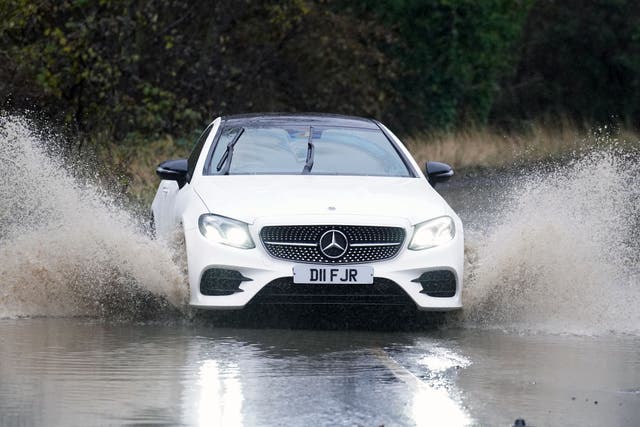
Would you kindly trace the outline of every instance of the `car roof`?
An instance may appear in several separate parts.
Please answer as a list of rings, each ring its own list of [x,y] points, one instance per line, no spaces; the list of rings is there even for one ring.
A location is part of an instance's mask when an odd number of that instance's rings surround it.
[[[289,125],[318,126],[331,126],[376,129],[380,129],[374,120],[360,117],[333,114],[315,113],[257,113],[255,114],[246,114],[223,116],[222,120],[233,126],[254,125],[258,125],[262,126],[269,125],[280,125],[285,124]]]

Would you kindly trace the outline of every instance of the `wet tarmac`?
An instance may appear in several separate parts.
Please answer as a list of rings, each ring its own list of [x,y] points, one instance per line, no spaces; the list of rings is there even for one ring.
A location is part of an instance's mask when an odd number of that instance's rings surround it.
[[[107,323],[84,319],[21,319],[0,321],[0,424],[4,426],[177,425],[215,426],[320,425],[396,426],[400,425],[512,425],[515,418],[524,418],[529,426],[634,426],[640,421],[640,337],[583,337],[535,334],[526,335],[484,330],[438,329],[415,331],[324,330],[214,327],[205,319],[154,324]]]

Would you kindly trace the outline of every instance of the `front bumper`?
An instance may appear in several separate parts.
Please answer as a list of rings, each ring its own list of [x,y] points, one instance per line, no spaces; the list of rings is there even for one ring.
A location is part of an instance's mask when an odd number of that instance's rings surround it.
[[[420,251],[407,250],[407,247],[413,232],[413,226],[407,221],[402,219],[337,217],[297,217],[259,220],[249,227],[256,246],[254,249],[239,249],[210,242],[200,234],[198,229],[185,230],[185,237],[187,250],[190,291],[190,306],[207,309],[240,309],[246,306],[267,284],[292,277],[292,268],[295,262],[273,258],[268,254],[259,237],[259,232],[264,225],[338,224],[398,226],[405,228],[407,236],[397,256],[388,260],[369,263],[374,269],[374,277],[379,281],[391,281],[403,290],[419,310],[454,310],[462,307],[461,297],[464,259],[464,248],[462,226],[456,217],[456,235],[452,241],[444,245]],[[200,286],[204,272],[213,268],[239,272],[242,277],[249,279],[238,285],[241,291],[226,295],[203,295]],[[455,279],[455,295],[448,297],[435,297],[424,294],[422,284],[416,281],[427,271],[450,271]]]

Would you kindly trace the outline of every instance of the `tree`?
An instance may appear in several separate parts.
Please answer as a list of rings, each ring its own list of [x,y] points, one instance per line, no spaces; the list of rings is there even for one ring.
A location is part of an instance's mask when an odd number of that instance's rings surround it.
[[[638,126],[634,121],[640,113],[640,3],[630,0],[568,0],[564,1],[538,0],[532,9],[527,21],[521,48],[521,57],[513,77],[504,82],[504,91],[492,114],[497,121],[507,116],[528,119],[547,114],[553,115],[566,114],[578,121],[604,122],[626,120],[629,125]]]
[[[15,108],[34,107],[87,133],[103,132],[119,140],[134,132],[149,135],[164,132],[175,134],[193,131],[216,114],[261,111],[328,111],[378,116],[387,114],[387,107],[394,96],[390,82],[397,72],[396,64],[378,49],[379,41],[388,38],[386,29],[374,20],[337,12],[328,2],[300,0],[273,1],[225,0],[217,2],[166,0],[139,1],[135,0],[45,0],[35,3],[22,0],[4,0],[0,10],[4,19],[0,21],[0,49],[7,61],[0,65],[0,75],[6,78],[2,96],[5,104]]]
[[[501,79],[511,71],[514,61],[518,59],[513,50],[518,43],[523,23],[531,2],[527,0],[383,0],[365,2],[370,10],[374,10],[383,20],[396,29],[400,42],[391,48],[392,52],[401,62],[402,74],[395,84],[403,97],[402,116],[405,129],[446,128],[467,124],[473,122],[484,123],[488,116]]]

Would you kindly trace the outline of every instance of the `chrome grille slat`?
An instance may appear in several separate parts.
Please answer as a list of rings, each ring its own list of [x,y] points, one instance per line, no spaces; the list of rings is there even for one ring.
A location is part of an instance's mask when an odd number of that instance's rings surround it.
[[[317,246],[317,244],[309,243],[304,243],[284,242],[278,242],[266,241],[263,243],[271,245],[290,246],[300,246],[313,247]]]
[[[400,227],[372,226],[340,225],[296,225],[294,226],[264,226],[260,233],[261,240],[269,254],[276,258],[305,263],[332,264],[356,264],[387,260],[396,256],[401,248],[405,238],[405,230]],[[349,246],[345,255],[338,259],[331,259],[322,254],[318,246],[318,242],[321,236],[329,230],[338,230],[345,234],[349,241]]]
[[[402,243],[355,243],[357,244],[352,244],[349,246],[354,247],[376,247],[393,246],[397,246],[401,244]]]

